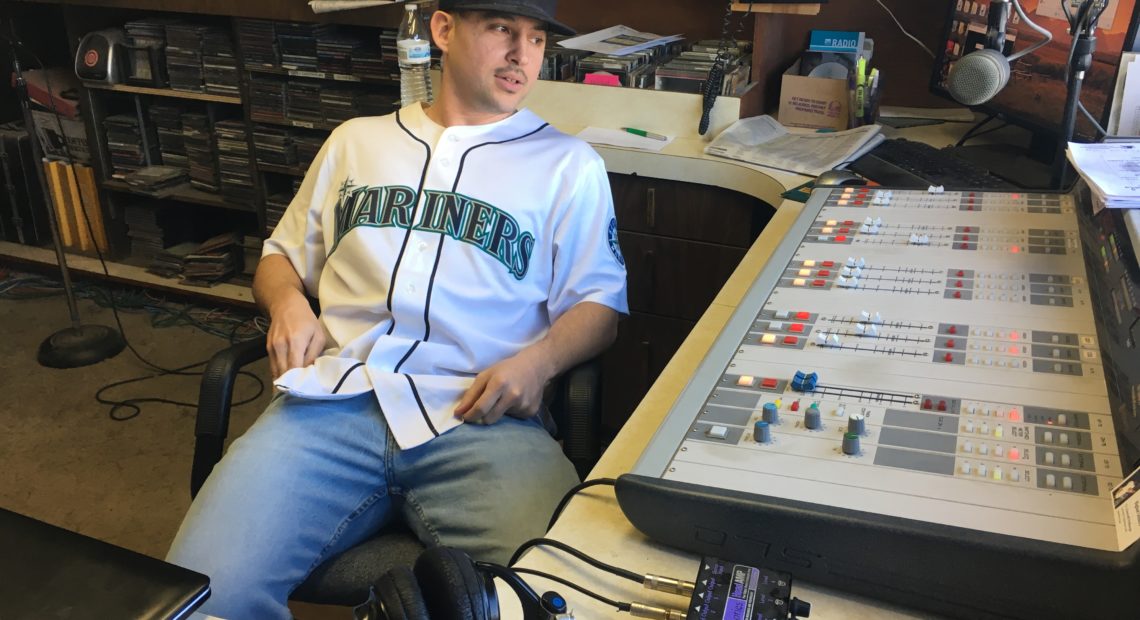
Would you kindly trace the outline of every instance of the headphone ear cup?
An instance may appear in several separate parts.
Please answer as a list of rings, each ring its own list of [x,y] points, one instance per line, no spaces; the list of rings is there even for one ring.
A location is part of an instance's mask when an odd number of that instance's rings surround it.
[[[424,551],[414,564],[414,572],[427,603],[427,609],[432,620],[492,620],[498,616],[497,610],[490,609],[492,600],[489,596],[487,581],[475,567],[471,558],[461,551],[445,547],[433,547]]]
[[[431,620],[422,591],[411,569],[401,566],[392,569],[382,575],[375,585],[376,595],[379,600],[383,618],[387,620]]]

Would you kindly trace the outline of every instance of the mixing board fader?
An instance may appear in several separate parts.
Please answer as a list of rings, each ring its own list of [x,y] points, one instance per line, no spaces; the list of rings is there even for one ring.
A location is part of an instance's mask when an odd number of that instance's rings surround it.
[[[680,533],[682,546],[721,553],[735,536],[739,553],[757,543],[769,562],[821,582],[845,587],[877,582],[897,600],[955,614],[1061,617],[1081,607],[1058,603],[1059,592],[1016,593],[1011,586],[1040,589],[1055,578],[1039,571],[1084,569],[1083,578],[1109,585],[1135,564],[1113,514],[1112,490],[1129,473],[1119,457],[1073,197],[1067,194],[937,193],[851,187],[814,193],[802,216],[754,284],[618,495],[624,509],[641,530],[661,530],[661,524],[639,523],[631,497],[657,493],[683,503],[694,494],[704,497],[704,510],[722,500],[740,505],[711,514],[713,520],[728,514],[753,522]],[[912,544],[881,555],[925,564],[911,571],[879,564],[851,541],[857,531],[879,545]],[[953,578],[954,570],[930,562],[932,553],[982,566],[959,567],[1000,581],[985,585]],[[798,560],[770,556],[783,544]],[[806,534],[828,523],[822,534]]]

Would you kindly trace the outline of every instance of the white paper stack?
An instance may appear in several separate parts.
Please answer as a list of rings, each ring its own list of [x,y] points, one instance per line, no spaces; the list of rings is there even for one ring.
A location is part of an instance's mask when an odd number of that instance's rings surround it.
[[[1089,185],[1098,208],[1140,208],[1140,142],[1118,142],[1087,144],[1070,142],[1066,153],[1069,160]]]
[[[1136,64],[1140,54],[1126,51],[1122,53],[1111,108],[1108,129],[1109,134],[1120,136],[1140,136],[1140,65]]]

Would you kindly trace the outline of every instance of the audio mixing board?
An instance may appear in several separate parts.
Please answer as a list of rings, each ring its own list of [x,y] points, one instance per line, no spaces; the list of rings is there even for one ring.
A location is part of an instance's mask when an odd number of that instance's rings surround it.
[[[1062,194],[911,191],[849,187],[817,190],[714,344],[631,474],[619,479],[618,500],[633,524],[654,538],[689,550],[786,570],[800,578],[961,617],[1096,618],[1140,616],[1136,532],[1119,488],[1132,469],[1132,446],[1122,455],[1109,391],[1079,222],[1079,193]]]

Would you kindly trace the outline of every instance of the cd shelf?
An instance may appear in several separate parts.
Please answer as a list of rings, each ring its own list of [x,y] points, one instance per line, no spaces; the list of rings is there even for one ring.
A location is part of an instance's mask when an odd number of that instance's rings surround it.
[[[239,97],[235,97],[167,88],[157,88],[118,84],[110,85],[94,83],[85,83],[86,87],[90,89],[137,94],[219,103],[241,105],[244,101]]]
[[[224,196],[196,189],[187,184],[172,188],[156,195],[136,190],[125,182],[114,179],[109,179],[102,182],[103,189],[157,199],[170,199],[190,203],[239,211],[252,212],[257,212],[257,206],[253,204],[244,205],[225,200]]]

